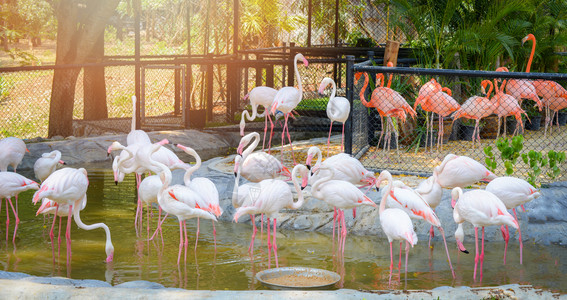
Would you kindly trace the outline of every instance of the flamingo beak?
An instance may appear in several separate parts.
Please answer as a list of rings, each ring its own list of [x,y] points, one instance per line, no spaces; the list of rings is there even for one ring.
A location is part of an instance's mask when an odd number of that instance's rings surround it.
[[[52,206],[50,201],[47,201],[41,205],[36,213],[36,217],[37,216],[41,213],[46,209],[51,207]]]
[[[311,162],[313,157],[312,155],[308,155],[306,161],[306,165],[310,170],[311,168]]]
[[[456,202],[455,198],[452,198],[451,201],[451,205],[454,210],[456,203]]]
[[[469,251],[467,250],[466,249],[460,240],[457,239],[456,242],[457,242],[457,246],[460,251],[464,253],[469,254]]]
[[[238,148],[237,149],[237,153],[240,155],[242,155],[244,145],[243,144],[239,144]]]
[[[287,167],[283,166],[282,167],[281,174],[287,177],[291,178],[291,173]]]

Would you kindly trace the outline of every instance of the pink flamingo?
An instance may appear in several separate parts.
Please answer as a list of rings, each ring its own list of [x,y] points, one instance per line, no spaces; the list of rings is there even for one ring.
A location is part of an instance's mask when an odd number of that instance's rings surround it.
[[[514,215],[514,219],[518,221],[515,208],[524,204],[539,197],[540,193],[530,184],[526,181],[522,179],[514,177],[498,177],[490,182],[486,187],[486,191],[492,192],[495,195],[503,202],[507,209],[512,209]],[[505,241],[504,264],[506,263],[506,255],[509,237],[508,226],[502,225],[501,230]],[[523,247],[521,235],[521,230],[518,222],[518,227],[520,250],[520,264],[522,264],[523,259]]]
[[[18,216],[17,205],[15,209],[13,203],[12,205],[11,197],[15,197],[20,193],[27,190],[32,189],[38,189],[38,185],[36,182],[16,173],[7,171],[2,171],[4,172],[0,172],[0,211],[1,209],[1,199],[6,197],[6,241],[8,241],[9,223],[9,210],[8,203],[10,206],[15,216],[16,220],[13,237],[13,243],[15,243],[15,238],[20,220]],[[17,203],[17,197],[16,200]]]
[[[276,238],[277,218],[279,211],[284,208],[298,209],[304,204],[304,197],[302,191],[307,184],[309,169],[301,164],[297,164],[292,171],[292,180],[294,188],[298,195],[298,200],[294,202],[294,198],[291,190],[287,183],[281,180],[273,179],[268,179],[264,180],[259,183],[258,191],[252,205],[248,206],[242,206],[237,209],[233,220],[237,222],[239,217],[245,214],[266,214],[268,221],[268,235],[269,265],[271,260],[270,254],[273,246],[274,255],[276,263],[276,267],[279,267]],[[270,243],[270,219],[273,219],[273,243]],[[302,175],[302,182],[301,187],[298,181],[297,175]]]
[[[492,100],[496,103],[497,107],[495,111],[498,117],[498,129],[497,138],[500,133],[500,129],[501,117],[504,117],[504,136],[506,136],[506,116],[514,116],[517,122],[513,135],[518,134],[523,126],[523,122],[521,116],[523,114],[527,115],[518,102],[516,98],[503,92],[506,85],[506,80],[504,80],[499,89],[496,78],[494,81],[494,88],[496,93]],[[507,72],[507,68],[503,67],[496,69],[496,71]]]
[[[509,79],[506,88],[506,93],[516,98],[521,106],[523,99],[528,99],[532,100],[537,103],[537,106],[541,112],[543,105],[537,94],[536,89],[532,81],[524,79]],[[532,40],[532,48],[531,52],[526,68],[526,73],[529,73],[536,46],[536,40],[534,34],[529,34],[522,39],[522,45],[528,40]],[[502,68],[507,72],[509,70],[506,68]]]
[[[271,126],[270,136],[269,140],[268,151],[270,154],[271,146],[271,142],[273,131],[274,125],[271,118],[269,111],[272,105],[274,99],[278,91],[273,88],[265,86],[260,86],[252,89],[249,94],[247,94],[243,100],[250,99],[250,103],[252,107],[252,116],[246,109],[242,112],[240,124],[240,135],[244,136],[245,123],[245,119],[248,119],[248,121],[253,121],[257,117],[265,117],[265,125],[264,132],[263,145],[262,150],[264,150],[267,130],[267,122],[269,119]],[[264,112],[258,115],[257,110],[260,105],[264,107]]]
[[[468,253],[463,244],[464,238],[462,223],[466,221],[470,222],[475,228],[475,264],[473,277],[476,281],[476,275],[477,265],[480,259],[480,281],[482,281],[482,272],[484,256],[484,227],[494,225],[509,225],[517,229],[519,228],[517,221],[508,213],[505,206],[499,198],[490,192],[483,190],[474,190],[464,193],[460,187],[456,187],[451,191],[452,198],[452,202],[458,201],[454,207],[453,214],[454,220],[458,225],[455,236],[459,250],[465,253]],[[479,256],[478,245],[478,227],[482,227],[482,248]]]
[[[16,172],[16,168],[21,162],[26,152],[30,152],[27,148],[25,143],[20,139],[15,137],[6,137],[0,141],[0,172],[7,172],[8,166],[12,166],[14,172]]]
[[[338,208],[338,219],[339,227],[342,223],[341,238],[339,241],[339,249],[344,254],[347,231],[344,215],[344,209],[351,209],[363,205],[377,206],[373,201],[362,193],[356,186],[351,183],[346,181],[333,179],[334,177],[334,168],[327,166],[319,168],[318,172],[325,170],[327,174],[316,181],[312,186],[311,193],[313,197],[324,201],[333,207]]]
[[[484,166],[475,160],[466,156],[458,156],[454,154],[447,154],[441,164],[435,167],[433,173],[434,177],[439,185],[444,188],[465,187],[469,186],[479,181],[490,181],[496,178],[496,176]]]
[[[393,268],[393,258],[392,243],[395,239],[400,241],[400,260],[399,267],[401,267],[401,260],[402,242],[406,240],[406,246],[405,273],[407,278],[407,265],[409,249],[410,244],[412,247],[419,241],[413,227],[412,221],[409,216],[402,210],[398,208],[390,208],[386,209],[386,203],[389,195],[392,189],[393,183],[392,176],[388,171],[384,170],[380,174],[377,180],[376,186],[378,187],[381,182],[385,180],[389,181],[386,187],[382,192],[382,197],[379,209],[380,222],[381,226],[389,241],[391,262],[390,267],[390,284]]]
[[[92,230],[98,228],[104,228],[106,235],[106,242],[105,251],[107,255],[106,263],[113,261],[114,249],[111,239],[110,231],[107,225],[103,223],[98,223],[90,225],[84,224],[80,218],[80,208],[81,201],[86,201],[86,193],[89,183],[87,175],[87,171],[83,168],[78,169],[70,168],[64,168],[55,171],[41,184],[40,189],[33,195],[33,203],[35,204],[41,199],[48,198],[60,204],[67,204],[69,208],[68,211],[68,219],[66,232],[67,250],[67,264],[69,265],[71,257],[71,240],[70,236],[71,216],[73,216],[76,224],[81,228],[87,230]]]
[[[214,183],[210,179],[203,177],[199,177],[191,179],[193,173],[200,168],[202,162],[200,157],[194,149],[178,144],[177,147],[195,158],[196,164],[190,168],[187,169],[184,178],[184,184],[197,194],[201,196],[202,202],[198,202],[199,208],[212,213],[218,218],[223,212],[219,203],[219,193]],[[195,250],[198,242],[200,221],[198,217],[197,220],[197,226]],[[213,231],[215,247],[216,250],[216,229],[213,220]]]
[[[543,80],[534,80],[533,84],[539,97],[542,97],[542,101],[546,109],[545,131],[545,137],[546,135],[548,126],[552,125],[553,115],[557,116],[557,125],[559,128],[558,115],[558,111],[562,109],[567,107],[567,90],[562,86],[555,81]],[[554,112],[550,118],[550,110]]]
[[[305,66],[308,67],[308,62],[302,54],[299,53],[294,56],[294,68],[298,83],[298,88],[287,86],[289,87],[284,87],[278,91],[274,99],[273,104],[271,108],[271,114],[275,115],[277,110],[281,111],[284,114],[285,122],[284,126],[282,130],[282,139],[281,160],[283,163],[283,154],[284,132],[287,132],[287,136],[290,144],[290,148],[292,153],[294,164],[296,164],[295,159],[293,152],[293,148],[292,143],[289,132],[288,123],[288,118],[289,116],[302,99],[303,93],[301,78],[299,72],[297,68],[297,61],[302,60]]]
[[[473,145],[475,140],[480,144],[479,124],[481,119],[490,116],[497,108],[494,102],[490,99],[490,95],[493,89],[493,83],[489,80],[483,80],[481,83],[482,90],[486,95],[485,97],[477,96],[473,96],[467,99],[461,106],[461,110],[458,110],[453,116],[453,122],[458,119],[462,117],[475,120],[475,128],[473,132]],[[487,93],[485,89],[488,84],[490,84],[490,88]]]
[[[428,111],[433,113],[434,107],[432,97],[433,97],[442,91],[442,86],[433,78],[421,86],[416,99],[414,103],[414,110],[416,110],[418,105],[421,105],[422,110],[425,111],[426,117],[426,139],[425,141],[426,149],[430,139],[428,133],[433,131],[432,127],[433,118],[432,114],[431,125],[429,121],[429,116]],[[433,147],[433,141],[431,135],[431,150]]]
[[[449,253],[445,238],[444,232],[439,219],[426,200],[416,191],[406,186],[403,182],[397,180],[392,183],[393,187],[389,189],[389,193],[387,196],[387,201],[386,205],[390,208],[397,208],[403,210],[410,218],[423,220],[438,228],[442,235],[450,268],[452,273],[453,278],[455,278],[455,274],[453,270]]]
[[[335,97],[336,91],[336,85],[333,79],[326,77],[321,81],[319,88],[319,94],[323,94],[324,89],[330,84],[332,87],[332,91],[329,97],[329,101],[326,108],[326,112],[331,124],[330,123],[329,135],[327,145],[327,156],[329,156],[330,140],[333,122],[335,121],[343,123],[342,128],[341,151],[343,151],[344,143],[344,131],[345,123],[348,118],[350,111],[350,103],[347,98],[341,97]]]

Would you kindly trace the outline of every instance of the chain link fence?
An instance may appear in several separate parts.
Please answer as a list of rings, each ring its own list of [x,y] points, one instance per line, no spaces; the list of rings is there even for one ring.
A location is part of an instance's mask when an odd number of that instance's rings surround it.
[[[543,183],[566,180],[566,165],[560,157],[567,147],[567,131],[565,126],[567,102],[567,93],[563,87],[567,84],[567,78],[564,74],[522,73],[509,73],[472,71],[414,69],[375,67],[368,63],[354,66],[355,73],[352,125],[352,154],[361,160],[366,167],[376,170],[386,169],[403,174],[430,175],[434,167],[440,163],[447,154],[465,155],[493,168],[498,176],[505,176],[507,168],[513,168],[515,176]],[[513,136],[523,136],[523,142],[513,147]],[[392,75],[391,90],[386,89]],[[514,152],[517,158],[513,161]]]

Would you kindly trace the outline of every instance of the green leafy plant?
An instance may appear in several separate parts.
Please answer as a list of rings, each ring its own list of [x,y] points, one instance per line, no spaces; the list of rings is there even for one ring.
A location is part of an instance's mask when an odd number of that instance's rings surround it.
[[[514,137],[510,140],[507,138],[502,137],[497,140],[496,146],[500,153],[501,158],[504,163],[506,175],[512,175],[518,158],[520,157],[520,153],[523,148],[523,136],[519,135]],[[487,146],[483,149],[486,156],[485,159],[485,163],[488,169],[494,172],[497,167],[496,157],[493,151],[493,146]]]
[[[528,164],[529,168],[531,169],[528,173],[528,182],[532,185],[537,188],[539,186],[536,182],[542,172],[542,168],[546,166],[548,162],[548,159],[538,151],[531,150],[526,154],[522,154],[522,158],[524,163]]]
[[[566,156],[565,152],[558,152],[551,150],[550,150],[547,155],[549,159],[549,165],[550,171],[547,172],[547,174],[551,179],[555,179],[559,174],[560,176],[560,165],[565,162],[566,158]]]
[[[485,161],[486,166],[491,172],[495,172],[497,165],[495,156],[493,152],[493,147],[489,145],[489,146],[484,147],[483,152],[484,150],[485,156],[486,154]]]

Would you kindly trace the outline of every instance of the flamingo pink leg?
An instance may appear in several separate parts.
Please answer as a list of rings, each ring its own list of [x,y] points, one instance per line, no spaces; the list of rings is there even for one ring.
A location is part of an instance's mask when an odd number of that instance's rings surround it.
[[[167,219],[168,213],[166,213],[166,214],[162,220],[158,220],[158,225],[154,233],[150,238],[149,240],[153,240],[153,239],[159,230],[161,233],[161,226],[166,219]]]
[[[477,265],[479,260],[478,241],[478,227],[475,227],[475,265],[473,274],[473,278],[476,282]]]
[[[271,125],[270,134],[269,142],[268,147],[268,154],[271,154],[271,142],[273,134],[274,124],[269,113],[270,112],[267,112],[268,118],[269,120]]]
[[[431,247],[431,240],[433,236],[434,238],[434,231],[433,224],[430,228],[429,241],[428,245],[430,249]]]
[[[342,210],[341,210],[341,214],[342,224],[343,228],[342,229],[343,237],[342,248],[342,252],[344,255],[346,241],[347,231],[346,227],[346,223],[344,215],[344,211]]]
[[[68,267],[70,265],[71,257],[71,235],[70,231],[71,227],[72,209],[72,205],[69,205],[68,219],[67,223],[66,234],[67,254],[67,263]]]
[[[184,220],[183,223],[183,228],[185,240],[184,243],[184,249],[185,251],[184,256],[185,254],[184,261],[186,265],[187,259],[187,254],[188,244],[187,231],[186,224],[186,220]]]
[[[254,249],[254,245],[255,237],[257,232],[257,228],[255,224],[255,217],[254,215],[250,215],[251,220],[253,227],[253,231],[251,241],[249,248],[249,252],[252,256],[253,254]]]
[[[200,230],[200,218],[197,218],[197,226],[198,224],[197,228],[196,235],[195,250],[196,252],[198,241]]]
[[[51,229],[49,234],[50,238],[50,239],[53,245],[54,233],[54,227],[56,222],[57,216],[58,205],[56,208],[56,212],[53,218]]]
[[[20,220],[17,212],[12,203],[11,199],[9,198],[7,198],[9,201],[11,207],[16,219],[16,222],[14,230],[13,239],[13,243],[15,243],[15,238]],[[7,215],[8,213],[8,209],[6,209],[7,211]]]
[[[297,164],[295,159],[292,142],[291,139],[289,131],[288,122],[288,118],[289,114],[286,114],[285,120],[286,124],[285,123],[285,128],[290,145],[291,153],[292,151],[293,164],[295,165]],[[282,146],[282,151],[283,149],[283,144]]]
[[[277,254],[277,250],[276,233],[277,220],[275,217],[273,220],[273,244],[274,256],[276,264],[276,267],[279,268],[278,258]]]
[[[261,236],[263,235],[263,231],[264,217],[263,218],[264,214],[262,212],[261,217]]]
[[[483,273],[483,269],[484,251],[484,225],[482,228],[482,244],[481,249],[482,247],[480,258],[480,281],[482,281]]]
[[[453,278],[457,277],[456,276],[453,268],[447,245],[443,228],[441,227],[439,227],[439,231],[440,231],[443,238],[445,248],[447,257],[448,257],[448,261],[452,274]]]
[[[523,262],[523,246],[521,234],[521,230],[519,224],[518,218],[517,217],[515,207],[513,210],[515,220],[518,222],[518,231],[519,235],[520,253],[520,264],[524,263]]]
[[[337,209],[338,208],[334,207],[333,223],[333,227],[332,231],[333,237],[333,241],[334,243],[335,233],[335,223],[337,216]]]
[[[509,239],[509,235],[508,226],[502,225],[501,228],[502,235],[505,242],[505,248],[503,262],[504,266],[506,263],[506,258],[508,243]]]
[[[181,251],[182,253],[183,241],[183,234],[182,221],[179,221],[180,239],[179,248],[177,264],[179,265],[180,261]]]
[[[353,217],[354,218],[356,218],[356,208],[354,208],[352,209]]]
[[[399,258],[398,269],[401,270],[401,259],[402,255],[403,241],[400,241],[400,245]]]
[[[215,252],[216,250],[216,229],[214,221],[212,219],[213,233],[214,238],[214,242]]]
[[[264,135],[263,140],[262,151],[266,150],[265,149],[265,143],[267,131],[267,122],[268,118],[266,117],[265,116],[265,120]],[[269,117],[269,113],[266,112],[266,113]]]
[[[61,235],[61,231],[62,217],[59,217],[59,221],[58,236],[58,257],[60,257]]]
[[[409,246],[409,242],[406,241],[405,258],[405,277],[407,281],[407,268],[408,262]]]
[[[272,246],[270,238],[270,218],[267,218],[267,235],[268,253],[268,268],[270,268],[271,264],[271,252]]]
[[[8,198],[5,199],[6,203],[6,235],[6,242],[8,241],[9,231],[9,213],[8,202]],[[0,200],[1,202],[1,198]]]

